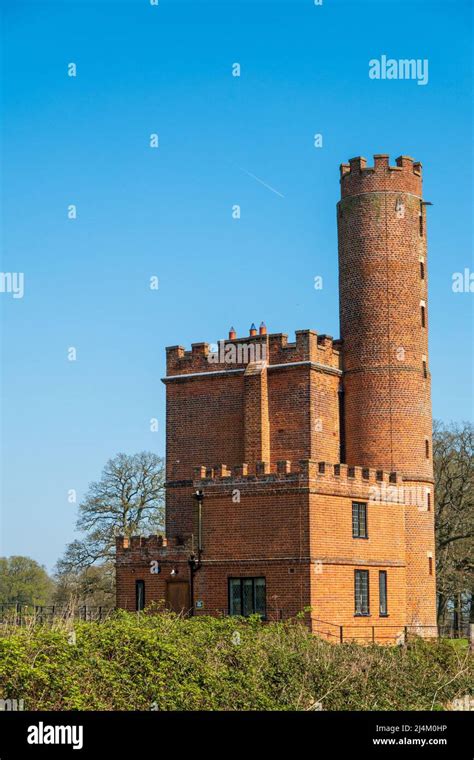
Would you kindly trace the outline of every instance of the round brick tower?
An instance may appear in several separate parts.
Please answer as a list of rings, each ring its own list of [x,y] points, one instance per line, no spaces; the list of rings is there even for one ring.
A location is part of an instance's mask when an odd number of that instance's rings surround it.
[[[421,164],[404,155],[396,159],[396,166],[390,166],[388,155],[375,155],[373,167],[367,167],[365,158],[358,157],[341,166],[341,200],[338,205],[340,323],[343,346],[345,444],[346,464],[398,471],[405,480],[431,482],[433,475],[432,464],[430,380],[428,357],[427,273],[426,250],[426,213],[422,198]]]

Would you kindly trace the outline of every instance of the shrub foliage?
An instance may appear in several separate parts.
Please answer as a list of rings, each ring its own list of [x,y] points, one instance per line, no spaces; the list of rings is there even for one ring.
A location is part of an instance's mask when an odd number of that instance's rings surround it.
[[[317,638],[299,621],[263,624],[256,618],[244,619],[199,617],[188,620],[170,613],[137,615],[118,611],[112,618],[100,624],[79,622],[67,624],[4,629],[0,633],[0,698],[24,699],[24,710],[302,710],[318,709],[319,702],[324,710],[419,710],[444,709],[449,702],[470,692],[470,656],[465,646],[454,646],[451,641],[428,642],[417,638],[400,647],[350,644],[333,645]]]

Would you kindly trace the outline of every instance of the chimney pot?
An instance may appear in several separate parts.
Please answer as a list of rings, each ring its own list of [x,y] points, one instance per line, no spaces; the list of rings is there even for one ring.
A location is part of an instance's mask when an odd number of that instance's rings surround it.
[[[267,329],[265,323],[262,321],[259,328],[259,334],[262,335],[266,335],[267,333]]]
[[[254,323],[253,322],[250,328],[250,336],[254,336],[257,335],[257,329]]]
[[[235,327],[231,327],[229,331],[229,340],[235,340],[236,338],[236,332],[234,328]]]

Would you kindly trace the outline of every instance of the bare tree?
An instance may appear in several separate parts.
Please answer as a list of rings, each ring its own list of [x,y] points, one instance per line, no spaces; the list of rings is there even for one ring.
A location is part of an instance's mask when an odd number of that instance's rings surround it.
[[[85,496],[79,507],[79,517],[75,526],[83,535],[68,545],[64,555],[57,563],[57,576],[72,572],[77,573],[97,563],[111,561],[115,554],[115,537],[120,534],[129,537],[135,534],[161,533],[164,528],[164,460],[153,453],[144,451],[134,455],[118,454],[106,464],[99,481],[91,483]]]
[[[474,526],[474,487],[473,428],[469,423],[445,425],[435,421],[433,435],[433,448],[435,479],[437,572],[438,594],[438,624],[445,624],[450,616],[453,620],[454,626],[460,629],[462,621],[473,617],[474,565],[473,548]]]

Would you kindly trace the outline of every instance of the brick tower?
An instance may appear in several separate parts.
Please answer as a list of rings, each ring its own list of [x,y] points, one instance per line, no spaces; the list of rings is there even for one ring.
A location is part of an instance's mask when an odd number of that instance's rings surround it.
[[[233,328],[216,353],[207,342],[193,343],[189,351],[178,344],[167,348],[166,395],[166,536],[119,537],[117,541],[117,605],[137,611],[152,601],[161,601],[175,611],[193,615],[260,615],[265,619],[286,619],[304,611],[310,629],[332,641],[355,640],[399,641],[407,626],[426,636],[436,633],[430,389],[427,343],[426,248],[425,210],[421,195],[421,166],[404,156],[391,168],[387,156],[377,156],[371,169],[361,157],[341,166],[342,199],[338,205],[341,341],[310,329],[297,331],[292,343],[284,333],[268,333],[264,324],[239,338]]]
[[[346,462],[397,471],[406,483],[419,484],[431,502],[433,481],[431,396],[428,351],[426,209],[422,196],[422,166],[406,156],[400,156],[392,167],[386,154],[374,155],[374,167],[368,167],[364,158],[358,157],[341,166],[341,199],[338,205],[340,324],[343,353],[344,424]],[[407,549],[410,553],[406,569],[415,584],[419,565],[426,567],[427,556],[433,562],[433,517],[414,512],[407,540]],[[425,612],[432,619],[432,594]],[[418,602],[417,609],[424,608],[426,604]]]
[[[348,464],[360,464],[398,471],[413,480],[432,481],[430,381],[428,366],[426,235],[425,213],[422,198],[421,166],[409,158],[400,156],[395,167],[389,166],[388,155],[375,155],[373,168],[367,168],[365,158],[356,158],[341,166],[341,200],[338,205],[340,314],[344,378],[346,459]]]

